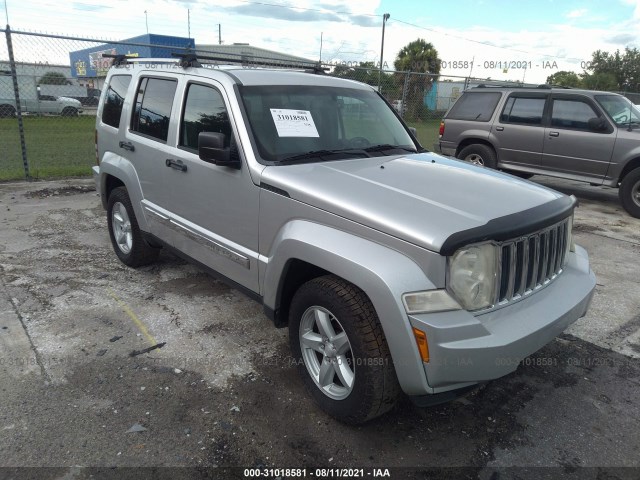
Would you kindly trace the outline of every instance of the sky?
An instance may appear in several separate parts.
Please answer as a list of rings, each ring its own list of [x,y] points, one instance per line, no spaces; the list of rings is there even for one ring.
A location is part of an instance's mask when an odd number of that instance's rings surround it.
[[[610,52],[627,47],[638,47],[640,42],[640,0],[510,0],[395,1],[387,0],[218,0],[138,0],[134,2],[127,0],[82,0],[61,2],[57,0],[1,0],[1,17],[15,30],[114,40],[121,40],[146,33],[148,24],[148,33],[193,37],[197,44],[217,44],[220,24],[223,44],[243,43],[317,60],[353,64],[363,61],[380,62],[383,13],[391,15],[385,26],[383,66],[391,68],[401,47],[420,37],[434,45],[442,61],[441,76],[462,76],[543,83],[548,76],[560,70],[570,70],[581,74],[597,49]],[[46,61],[48,44],[53,49],[65,48],[53,41],[39,44],[42,61]]]

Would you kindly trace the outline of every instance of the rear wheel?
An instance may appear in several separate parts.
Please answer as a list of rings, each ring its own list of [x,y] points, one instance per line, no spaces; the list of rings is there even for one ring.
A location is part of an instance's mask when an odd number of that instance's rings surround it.
[[[492,148],[486,145],[480,144],[472,144],[462,149],[458,156],[458,158],[473,164],[495,169],[497,164],[496,155]]]
[[[376,313],[368,297],[357,287],[335,276],[324,276],[309,281],[301,286],[294,296],[290,307],[289,331],[292,354],[298,361],[298,369],[306,388],[319,407],[330,415],[344,422],[354,424],[362,423],[385,413],[394,406],[399,394],[399,388],[389,349]]]
[[[160,249],[150,246],[144,238],[140,229],[127,191],[125,187],[118,187],[113,190],[109,196],[107,210],[109,234],[115,253],[124,264],[134,268],[152,263],[157,257]]]
[[[631,215],[636,218],[640,218],[640,167],[628,173],[623,180],[619,189],[619,198],[625,210]]]

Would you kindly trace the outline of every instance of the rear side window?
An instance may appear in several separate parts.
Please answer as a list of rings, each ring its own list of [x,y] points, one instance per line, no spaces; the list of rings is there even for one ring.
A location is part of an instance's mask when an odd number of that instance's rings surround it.
[[[231,126],[226,108],[221,93],[215,88],[192,83],[188,88],[183,117],[180,129],[180,146],[188,149],[197,150],[198,146],[198,136],[200,132],[215,132],[225,134],[226,138],[225,146],[229,146],[231,137]]]
[[[136,97],[134,110],[131,127],[132,131],[166,142],[168,135],[169,126],[172,106],[177,85],[177,81],[172,79],[143,78],[140,83]]]
[[[511,96],[506,103],[500,118],[500,122],[517,123],[531,125],[541,125],[546,99],[547,98],[529,98],[525,97]]]
[[[116,128],[118,128],[125,98],[131,79],[131,75],[115,75],[111,77],[105,98],[102,115],[102,122]]]
[[[482,121],[486,122],[490,120],[501,96],[501,92],[490,92],[472,93],[468,92],[458,99],[447,116],[449,119]]]

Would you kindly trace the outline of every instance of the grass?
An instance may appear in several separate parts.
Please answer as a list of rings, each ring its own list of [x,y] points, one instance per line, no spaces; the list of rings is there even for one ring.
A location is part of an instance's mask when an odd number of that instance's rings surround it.
[[[423,147],[430,151],[434,151],[434,143],[438,143],[438,134],[440,122],[440,119],[433,119],[435,120],[418,121],[406,121],[407,125],[416,128],[418,139]]]
[[[42,117],[24,117],[25,141],[28,161],[32,178],[46,178],[91,175],[91,166],[95,164],[94,136],[95,116],[64,117],[44,116]],[[15,118],[2,118],[0,122],[0,181],[24,179],[25,175],[23,165],[18,123]]]
[[[91,166],[95,164],[94,136],[95,120],[94,116],[65,117],[45,116],[43,117],[24,117],[25,136],[28,161],[32,178],[46,178],[91,175]],[[25,179],[17,120],[1,118],[0,123],[0,181]],[[418,139],[426,149],[433,150],[433,144],[438,141],[439,120],[429,120],[420,122],[406,122],[417,129]],[[380,126],[372,122],[357,122],[351,135],[366,135]],[[382,137],[385,132],[379,132]]]

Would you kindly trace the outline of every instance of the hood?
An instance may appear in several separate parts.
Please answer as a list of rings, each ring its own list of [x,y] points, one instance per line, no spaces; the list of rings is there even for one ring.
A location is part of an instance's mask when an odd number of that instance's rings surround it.
[[[71,103],[80,105],[82,103],[78,100],[73,98],[61,96],[60,96],[56,98],[58,99],[56,100],[67,103]]]
[[[483,227],[493,220],[530,210],[565,196],[560,193],[510,175],[430,153],[423,153],[407,156],[367,158],[295,165],[266,167],[262,174],[262,182],[287,192],[291,198],[434,251],[440,251],[446,240],[454,234]]]

